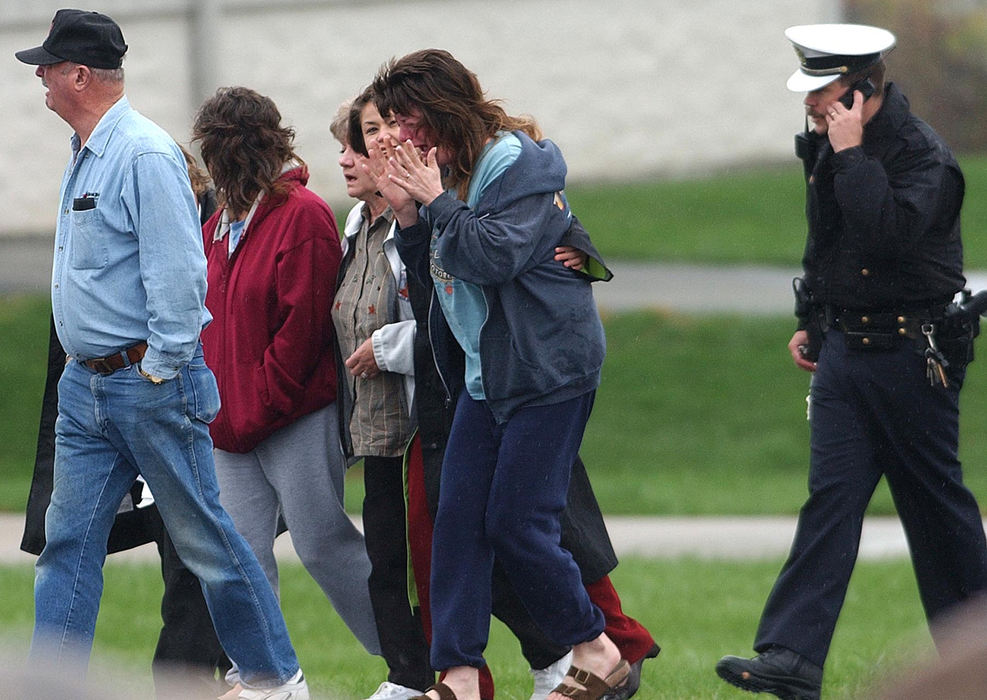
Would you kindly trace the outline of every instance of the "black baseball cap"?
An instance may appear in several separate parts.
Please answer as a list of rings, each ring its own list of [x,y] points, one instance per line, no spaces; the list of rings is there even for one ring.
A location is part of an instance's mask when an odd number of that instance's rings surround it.
[[[47,38],[41,46],[14,53],[17,59],[29,65],[49,65],[66,61],[101,69],[115,69],[120,67],[127,48],[120,27],[109,17],[100,13],[71,9],[61,9],[56,12]]]

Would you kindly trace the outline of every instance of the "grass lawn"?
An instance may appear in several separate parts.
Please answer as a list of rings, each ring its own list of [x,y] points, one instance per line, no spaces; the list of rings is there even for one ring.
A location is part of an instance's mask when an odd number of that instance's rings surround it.
[[[736,171],[700,179],[573,185],[566,192],[573,209],[591,233],[599,250],[609,259],[798,265],[805,241],[804,188],[801,163],[794,158],[783,166]],[[965,243],[965,263],[968,269],[987,269],[987,245],[982,241],[987,229],[987,155],[970,155],[959,159],[966,178],[966,195],[962,217]]]
[[[50,305],[47,297],[0,295],[0,510],[23,510],[29,490],[46,372]]]
[[[805,410],[810,375],[793,367],[787,348],[794,322],[788,318],[701,317],[633,313],[607,318],[608,353],[596,402],[582,451],[604,512],[632,514],[794,514],[807,496],[808,432]],[[987,407],[987,362],[982,358],[969,367],[961,414],[961,455],[966,465],[965,478],[982,503],[987,503],[987,447],[981,427]],[[872,512],[894,513],[889,494],[882,484],[872,504]],[[980,353],[984,353],[984,339],[979,340]]]
[[[758,615],[781,562],[724,563],[693,560],[625,560],[612,575],[627,612],[644,622],[663,649],[659,658],[645,663],[640,700],[676,700],[747,697],[719,680],[712,669],[719,657],[728,653],[749,655]],[[930,646],[910,568],[905,561],[861,562],[854,576],[826,670],[823,695],[832,698],[861,698],[882,673]],[[314,583],[299,565],[282,566],[282,600],[292,638],[316,698],[351,699],[366,697],[385,676],[384,662],[366,654],[347,630]],[[152,697],[148,669],[159,627],[160,575],[155,565],[108,564],[104,599],[96,634],[94,668],[126,669],[147,694],[134,696]],[[30,637],[32,572],[28,566],[0,568],[0,623],[15,654],[22,653]],[[528,700],[532,682],[515,640],[501,624],[495,621],[487,656],[502,700]]]
[[[809,375],[792,367],[786,346],[793,328],[791,319],[735,316],[701,317],[644,312],[615,315],[605,319],[609,345],[603,378],[582,450],[604,512],[615,514],[794,514],[805,499],[808,443],[805,404]],[[47,307],[44,299],[29,297],[0,298],[0,386],[5,387],[0,400],[0,510],[22,510],[26,501],[33,460],[47,343]],[[987,410],[987,360],[971,364],[963,399],[961,456],[965,459],[967,481],[983,503],[987,503],[987,445],[978,426]],[[358,512],[362,498],[362,474],[357,466],[347,477],[347,507]],[[890,496],[882,485],[873,502],[872,512],[893,513]]]

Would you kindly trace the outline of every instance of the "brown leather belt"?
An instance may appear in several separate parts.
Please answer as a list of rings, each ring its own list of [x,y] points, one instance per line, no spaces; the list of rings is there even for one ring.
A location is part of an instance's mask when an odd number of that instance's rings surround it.
[[[92,370],[104,375],[110,374],[127,366],[137,364],[143,357],[147,349],[147,342],[142,342],[115,354],[107,357],[90,359],[83,361],[83,364]]]

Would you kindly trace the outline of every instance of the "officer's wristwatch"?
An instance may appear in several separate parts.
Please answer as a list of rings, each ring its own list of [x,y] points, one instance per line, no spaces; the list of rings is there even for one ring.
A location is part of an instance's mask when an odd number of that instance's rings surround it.
[[[153,385],[159,385],[163,383],[165,379],[150,374],[144,371],[142,367],[138,366],[138,370],[141,375],[150,381]]]

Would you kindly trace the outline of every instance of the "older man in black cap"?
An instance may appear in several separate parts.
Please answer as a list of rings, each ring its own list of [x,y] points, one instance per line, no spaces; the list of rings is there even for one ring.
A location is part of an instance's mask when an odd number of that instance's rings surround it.
[[[59,382],[53,491],[46,517],[46,544],[36,566],[34,660],[44,667],[89,659],[99,602],[107,540],[118,506],[139,473],[147,482],[181,559],[199,579],[221,644],[239,669],[242,700],[307,700],[309,694],[274,594],[254,555],[219,504],[208,426],[220,407],[215,379],[204,363],[198,334],[211,318],[204,305],[206,274],[198,216],[183,153],[166,133],[131,108],[124,94],[122,60],[127,48],[118,24],[104,14],[59,9],[43,46],[16,53],[20,61],[33,65],[47,91],[45,104],[74,129],[71,159],[63,176],[57,221],[51,292],[55,330],[69,358]]]
[[[958,456],[958,401],[978,317],[961,314],[951,302],[963,286],[960,213],[964,192],[963,175],[948,148],[929,126],[910,113],[908,102],[894,84],[885,82],[884,56],[894,47],[894,37],[884,29],[855,25],[806,25],[786,30],[802,63],[787,84],[792,91],[806,92],[807,129],[796,140],[807,183],[808,238],[803,261],[804,279],[796,281],[799,328],[788,345],[795,365],[814,374],[810,391],[811,452],[808,500],[802,508],[791,553],[768,599],[755,640],[756,658],[723,657],[715,669],[724,680],[748,691],[772,693],[782,698],[819,698],[822,670],[856,557],[865,509],[880,478],[886,476],[908,539],[923,605],[930,621],[987,587],[987,546],[977,501],[964,485]]]

